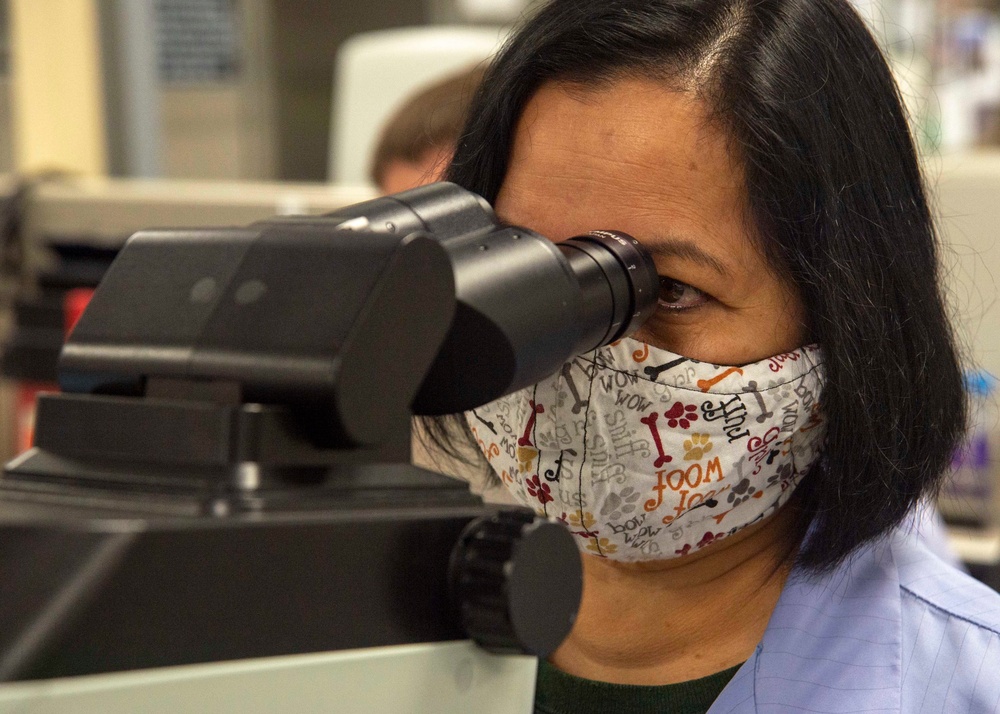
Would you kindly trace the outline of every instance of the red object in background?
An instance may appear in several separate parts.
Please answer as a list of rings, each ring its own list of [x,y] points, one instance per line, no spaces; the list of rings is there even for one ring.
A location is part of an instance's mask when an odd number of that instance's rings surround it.
[[[57,383],[20,381],[16,384],[15,407],[15,440],[16,454],[31,448],[33,441],[37,396],[44,392],[58,392],[59,388]],[[67,337],[83,313],[94,291],[92,288],[78,288],[67,291],[63,300],[64,333]]]
[[[94,292],[94,288],[78,288],[67,291],[64,297],[63,307],[65,335],[68,336],[86,308]]]

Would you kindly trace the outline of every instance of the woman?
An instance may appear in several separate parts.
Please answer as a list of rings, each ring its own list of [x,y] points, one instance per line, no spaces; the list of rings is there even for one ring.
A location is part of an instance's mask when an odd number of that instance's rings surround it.
[[[567,523],[585,552],[584,602],[571,636],[539,671],[538,712],[767,711],[993,711],[1000,706],[1000,596],[947,566],[897,531],[911,509],[937,487],[965,422],[960,372],[937,281],[936,239],[904,114],[889,71],[874,41],[846,0],[557,0],[545,6],[515,34],[486,76],[451,168],[450,178],[493,202],[500,218],[558,240],[596,228],[633,234],[653,252],[661,279],[660,310],[633,338],[573,361],[552,378],[464,417],[513,499]]]

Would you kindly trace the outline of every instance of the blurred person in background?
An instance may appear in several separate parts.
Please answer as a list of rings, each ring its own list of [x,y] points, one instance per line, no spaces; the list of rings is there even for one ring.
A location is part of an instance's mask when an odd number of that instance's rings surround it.
[[[484,69],[478,67],[446,78],[415,92],[394,112],[382,130],[374,152],[369,177],[383,194],[391,194],[441,180],[450,163],[472,99],[481,81]]]

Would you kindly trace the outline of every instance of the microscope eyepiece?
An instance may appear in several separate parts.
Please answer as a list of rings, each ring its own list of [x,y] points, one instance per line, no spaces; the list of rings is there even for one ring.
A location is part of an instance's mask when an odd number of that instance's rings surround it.
[[[655,266],[650,255],[634,237],[618,231],[598,230],[562,242],[558,244],[581,285],[582,297],[581,304],[583,325],[595,325],[580,345],[580,352],[588,351],[617,340],[633,332],[647,320],[656,309],[657,301],[658,279]]]
[[[276,218],[242,228],[139,232],[127,242],[69,339],[61,355],[60,378],[65,392],[142,395],[153,379],[234,383],[244,401],[336,412],[333,443],[376,444],[388,413],[447,414],[469,410],[543,379],[572,358],[632,333],[655,310],[659,282],[651,257],[633,237],[606,229],[555,243],[529,229],[501,224],[485,199],[452,183],[438,183],[350,206],[326,216]],[[209,279],[219,287],[208,302],[192,300],[192,286]],[[243,284],[266,285],[266,291],[252,304],[238,298]]]
[[[654,312],[657,302],[658,278],[652,258],[635,238],[617,231],[600,230],[555,243],[527,228],[495,224],[483,230],[482,224],[496,218],[484,211],[474,223],[480,229],[462,234],[433,234],[444,243],[453,265],[458,303],[453,326],[415,401],[414,413],[431,415],[452,413],[468,410],[543,379],[573,357],[605,345],[635,331]],[[469,221],[471,202],[466,199],[464,217]],[[451,190],[474,196],[453,185]],[[396,198],[408,201],[407,193]]]
[[[388,224],[399,234],[423,231],[444,245],[453,266],[457,304],[452,327],[413,404],[414,413],[432,415],[468,410],[535,382],[554,372],[567,360],[633,333],[657,308],[658,279],[652,258],[633,236],[610,230],[598,230],[555,243],[527,228],[500,224],[489,203],[478,195],[443,181],[353,206],[330,216],[347,228],[355,223],[369,232],[383,232]]]

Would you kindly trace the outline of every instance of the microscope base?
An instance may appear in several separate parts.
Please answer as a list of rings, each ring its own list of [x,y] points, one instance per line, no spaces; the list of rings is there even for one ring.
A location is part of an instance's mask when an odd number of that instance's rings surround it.
[[[382,714],[389,711],[413,714],[530,714],[533,704],[537,659],[526,656],[498,656],[489,654],[468,641],[406,645],[172,667],[0,685],[0,714],[30,711],[34,714],[122,714],[140,711],[149,714],[210,711],[214,714],[271,714],[275,712],[295,712],[299,714]]]

